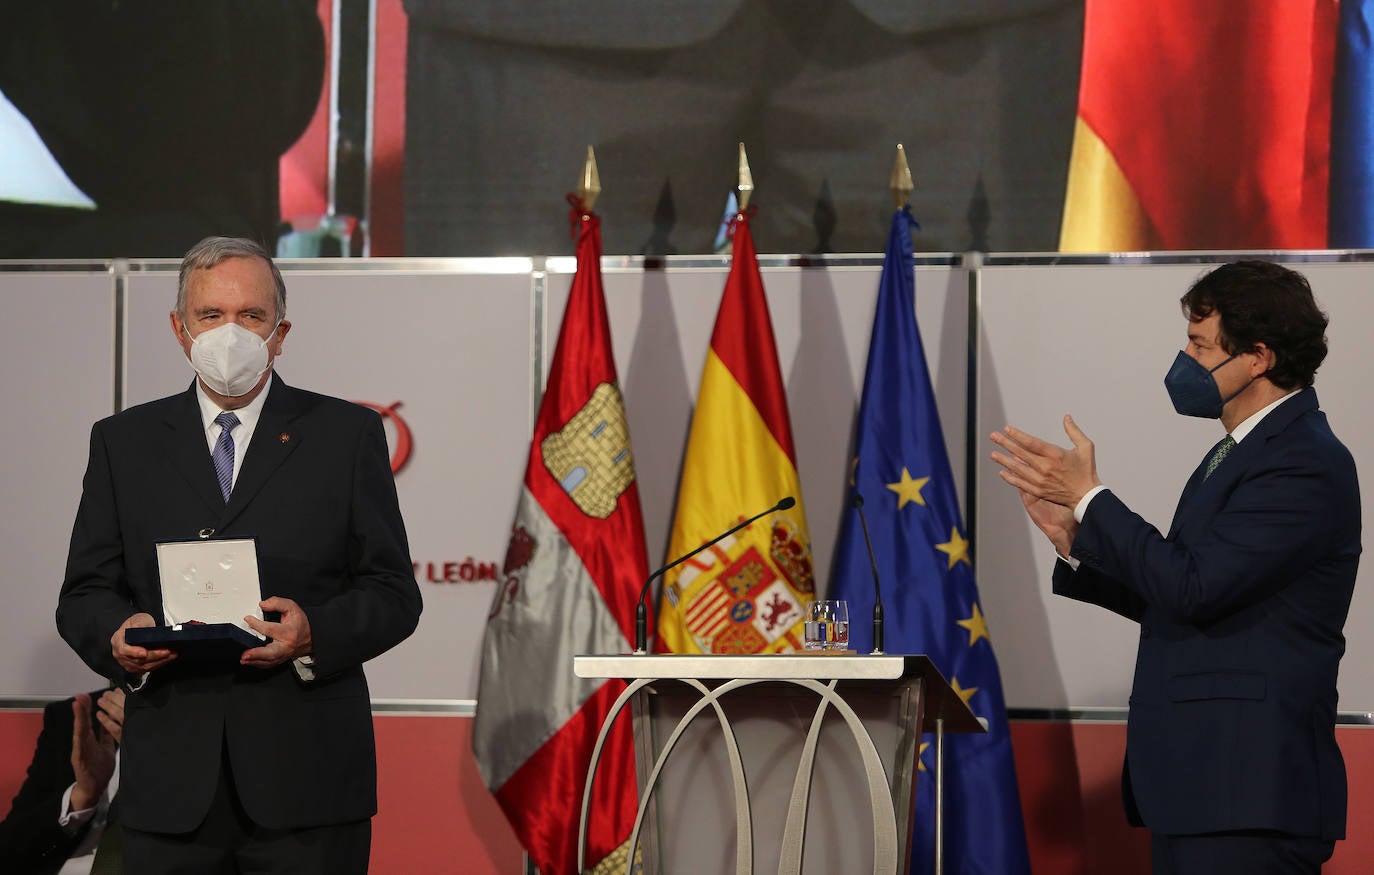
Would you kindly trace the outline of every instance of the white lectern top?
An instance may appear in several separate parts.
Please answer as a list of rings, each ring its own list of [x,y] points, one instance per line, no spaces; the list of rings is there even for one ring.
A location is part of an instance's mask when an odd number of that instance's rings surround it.
[[[851,681],[888,681],[919,678],[925,679],[924,731],[935,731],[937,721],[944,720],[943,732],[978,733],[987,731],[926,655],[816,654],[718,655],[694,654],[647,654],[579,655],[574,657],[574,672],[580,678],[732,680],[741,678],[771,680],[809,679]]]

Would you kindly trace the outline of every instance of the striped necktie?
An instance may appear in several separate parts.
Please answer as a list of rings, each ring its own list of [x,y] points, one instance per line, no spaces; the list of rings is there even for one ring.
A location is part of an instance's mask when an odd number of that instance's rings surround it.
[[[231,431],[241,422],[233,412],[221,412],[213,422],[221,426],[221,431],[212,453],[212,459],[223,497],[227,504],[232,489],[235,454],[235,446]]]

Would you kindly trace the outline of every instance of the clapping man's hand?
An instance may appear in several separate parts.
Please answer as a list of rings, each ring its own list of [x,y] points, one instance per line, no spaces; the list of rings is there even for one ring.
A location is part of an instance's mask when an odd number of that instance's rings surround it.
[[[1064,428],[1073,445],[1071,449],[1064,449],[1009,426],[1002,432],[994,432],[990,439],[1006,452],[993,452],[990,458],[1004,468],[999,474],[1004,481],[1025,493],[1072,510],[1086,494],[1101,483],[1096,474],[1094,444],[1077,426],[1069,415],[1064,417]]]
[[[1068,557],[1078,528],[1073,509],[1088,492],[1101,484],[1096,472],[1094,444],[1078,427],[1071,417],[1065,415],[1064,428],[1072,443],[1072,449],[1064,449],[1009,426],[1002,432],[994,432],[990,437],[1005,453],[993,451],[990,458],[1004,468],[998,473],[1004,481],[1015,488],[1031,520],[1050,540],[1061,557]]]
[[[75,784],[70,795],[70,808],[74,811],[87,810],[95,806],[111,780],[115,764],[115,746],[122,739],[125,693],[121,688],[107,691],[100,696],[97,705],[93,706],[90,696],[84,693],[78,694],[73,703],[73,729],[71,762],[75,776]],[[97,721],[104,731],[98,732],[95,725]]]

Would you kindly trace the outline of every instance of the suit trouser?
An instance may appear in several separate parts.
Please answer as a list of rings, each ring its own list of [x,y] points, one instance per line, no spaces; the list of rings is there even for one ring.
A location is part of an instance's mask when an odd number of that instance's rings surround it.
[[[233,781],[226,751],[222,756],[215,794],[205,820],[194,831],[184,834],[155,833],[125,828],[125,871],[142,875],[248,875],[252,873],[277,873],[299,875],[362,875],[368,871],[371,833],[371,820],[300,829],[267,829],[254,823],[243,808]],[[282,775],[283,782],[293,780],[290,775]]]
[[[1240,831],[1235,832],[1195,835],[1167,835],[1152,833],[1152,874],[1157,875],[1216,875],[1223,873],[1243,873],[1247,875],[1319,875],[1322,863],[1330,858],[1334,849],[1334,841],[1263,831]]]

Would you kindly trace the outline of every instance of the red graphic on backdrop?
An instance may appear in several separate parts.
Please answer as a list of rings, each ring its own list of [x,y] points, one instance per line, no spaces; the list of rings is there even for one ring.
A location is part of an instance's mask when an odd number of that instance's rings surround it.
[[[394,427],[396,436],[395,447],[390,462],[390,466],[394,476],[404,467],[408,460],[412,449],[412,439],[410,430],[407,424],[397,411],[402,402],[398,401],[386,406],[364,401],[353,402],[376,411],[385,419],[390,419]]]

